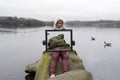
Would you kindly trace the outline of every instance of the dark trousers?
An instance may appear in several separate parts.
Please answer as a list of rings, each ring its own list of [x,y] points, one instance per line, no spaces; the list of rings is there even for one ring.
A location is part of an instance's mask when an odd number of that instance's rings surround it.
[[[62,62],[63,72],[67,72],[68,70],[68,54],[65,50],[64,52],[52,52],[51,57],[52,55],[52,60],[51,65],[50,74],[55,74],[55,72],[58,60],[59,60],[59,56],[60,57],[62,58]]]

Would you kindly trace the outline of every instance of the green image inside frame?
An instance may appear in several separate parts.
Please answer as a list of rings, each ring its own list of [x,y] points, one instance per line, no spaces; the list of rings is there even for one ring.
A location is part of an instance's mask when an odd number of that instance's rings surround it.
[[[68,30],[45,30],[45,38],[47,43],[46,46],[46,51],[72,51],[73,49],[73,47],[71,43],[72,43],[72,30],[70,29]]]

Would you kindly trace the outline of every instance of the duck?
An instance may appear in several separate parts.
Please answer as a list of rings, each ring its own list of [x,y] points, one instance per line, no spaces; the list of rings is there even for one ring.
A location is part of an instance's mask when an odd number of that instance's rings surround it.
[[[91,37],[91,41],[94,41],[96,39],[93,37]]]
[[[104,42],[104,47],[107,47],[105,46],[110,47],[112,46],[112,44],[105,41]]]

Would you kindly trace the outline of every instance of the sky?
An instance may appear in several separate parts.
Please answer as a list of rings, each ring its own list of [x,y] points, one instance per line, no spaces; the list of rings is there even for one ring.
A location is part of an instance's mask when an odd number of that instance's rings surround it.
[[[99,19],[108,20],[120,20],[120,0],[0,0],[0,16],[13,16],[29,18],[33,18],[46,21],[49,21],[61,18],[62,19],[69,21],[74,20],[86,21],[91,20],[101,20]]]

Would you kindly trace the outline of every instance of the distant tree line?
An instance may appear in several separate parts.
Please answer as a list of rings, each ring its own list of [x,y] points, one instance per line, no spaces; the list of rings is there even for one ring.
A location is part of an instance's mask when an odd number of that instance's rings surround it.
[[[82,26],[86,26],[93,27],[91,26],[98,27],[120,27],[120,21],[118,20],[119,21],[109,20],[101,20],[97,21],[67,21],[65,24],[68,26],[74,26],[72,27],[76,26],[77,27]]]
[[[33,28],[31,27],[36,27],[49,26],[53,26],[54,25],[54,21],[43,21],[35,19],[30,18],[26,18],[20,17],[21,18],[16,17],[6,16],[1,16],[0,19],[0,27],[3,28],[23,28],[28,27],[26,28],[30,27]],[[97,27],[120,27],[120,20],[116,21],[112,20],[101,20],[97,21],[67,21],[65,22],[66,26],[77,27],[83,26],[87,26],[92,27],[92,26]]]
[[[47,26],[54,26],[54,21],[43,21],[46,27]]]
[[[31,27],[36,27],[47,26],[45,25],[49,26],[53,26],[54,22],[53,24],[53,21],[48,21],[50,22],[46,21],[42,21],[35,19],[27,18],[23,18],[19,17],[21,18],[16,17],[6,16],[2,17],[4,16],[0,17],[0,27],[5,28],[18,28]]]

